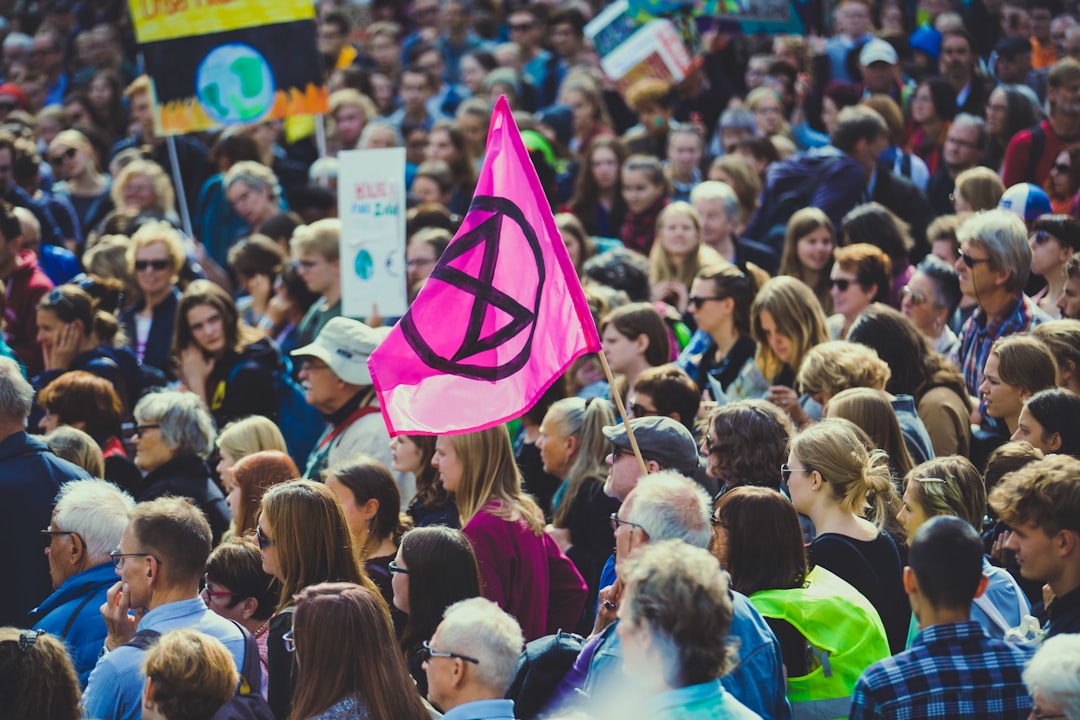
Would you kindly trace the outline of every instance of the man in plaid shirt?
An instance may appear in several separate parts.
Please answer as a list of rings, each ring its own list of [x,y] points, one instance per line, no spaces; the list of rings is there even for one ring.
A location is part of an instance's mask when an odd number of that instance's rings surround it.
[[[850,719],[889,718],[949,718],[1027,718],[1031,700],[1020,675],[1035,648],[1008,644],[991,638],[969,617],[973,599],[983,593],[988,583],[982,572],[983,547],[978,533],[966,522],[955,516],[939,516],[928,521],[916,532],[909,551],[909,566],[904,569],[904,584],[921,630],[909,649],[871,665],[861,676],[854,689]]]
[[[992,210],[975,215],[963,223],[957,231],[961,254],[955,265],[962,293],[976,301],[978,306],[962,327],[959,342],[951,357],[963,373],[966,387],[973,397],[978,397],[983,378],[983,368],[993,342],[1001,337],[1019,333],[1027,334],[1033,326],[1050,319],[1022,292],[1030,275],[1031,255],[1026,226],[1016,214],[1002,210]]]

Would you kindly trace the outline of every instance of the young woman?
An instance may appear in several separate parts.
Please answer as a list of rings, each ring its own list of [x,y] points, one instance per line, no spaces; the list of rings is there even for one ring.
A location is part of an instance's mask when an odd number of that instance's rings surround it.
[[[399,643],[409,669],[422,695],[427,696],[427,677],[422,667],[425,657],[423,643],[431,639],[447,607],[458,601],[480,595],[480,573],[475,555],[468,539],[461,531],[437,525],[409,530],[402,539],[394,561],[388,566],[392,575],[393,595],[393,608],[407,615],[407,621],[399,636]]]
[[[829,418],[839,418],[849,420],[866,432],[874,447],[886,453],[893,482],[899,486],[906,475],[915,465],[908,450],[896,415],[889,401],[889,395],[883,391],[866,387],[853,387],[841,391],[829,399],[825,415]]]
[[[677,201],[664,208],[657,217],[656,238],[650,253],[650,279],[652,299],[669,303],[681,314],[687,311],[690,287],[700,268],[722,262],[723,258],[712,248],[702,243],[702,225],[700,216],[693,206],[686,202]]]
[[[131,238],[127,254],[129,271],[134,275],[140,296],[136,303],[120,314],[127,339],[140,365],[158,370],[167,378],[173,377],[175,370],[172,360],[172,347],[178,304],[181,294],[178,285],[180,271],[185,261],[184,245],[179,232],[167,222],[157,221],[144,224]]]
[[[836,246],[836,235],[832,222],[824,212],[817,208],[805,208],[795,212],[788,221],[785,236],[785,243],[781,259],[780,274],[795,277],[809,286],[817,297],[827,315],[832,315],[833,303],[829,285],[830,274],[833,263],[833,252]]]
[[[556,224],[571,260],[579,278],[584,279],[584,264],[597,253],[596,247],[581,221],[573,213],[561,212],[555,215]]]
[[[261,549],[263,570],[281,582],[281,594],[269,632],[268,649],[269,682],[267,698],[276,718],[291,718],[296,670],[295,656],[289,652],[283,636],[293,628],[296,597],[304,588],[321,583],[334,582],[354,583],[371,591],[381,611],[383,620],[389,633],[389,615],[380,593],[362,569],[343,510],[334,493],[324,483],[298,480],[274,486],[263,497],[255,536]],[[346,637],[346,629],[337,626],[334,631],[333,647],[368,636],[369,628],[362,632],[357,628]],[[379,657],[384,659],[398,655],[396,651],[384,652]],[[304,686],[296,682],[297,693]],[[339,698],[323,698],[332,703]],[[381,662],[372,666],[385,667]]]
[[[438,480],[438,474],[431,462],[434,455],[436,439],[434,436],[420,435],[399,435],[390,440],[392,462],[391,467],[394,471],[413,474],[416,484],[416,493],[409,505],[408,512],[415,527],[423,527],[431,525],[442,525],[454,528],[460,527],[456,506],[449,494]]]
[[[781,407],[798,427],[820,416],[820,407],[808,396],[800,396],[793,388],[802,360],[810,348],[829,339],[825,316],[811,289],[804,283],[794,278],[782,276],[770,280],[760,289],[751,308],[751,327],[753,338],[757,343],[756,366],[770,386],[766,392],[765,399]]]
[[[1008,436],[1016,432],[1023,403],[1036,392],[1056,386],[1056,365],[1053,356],[1044,344],[1027,336],[1014,335],[1000,338],[991,346],[983,371],[984,380],[979,389],[985,408],[984,412],[989,417],[1000,418],[1008,428]]]
[[[1080,148],[1071,147],[1060,152],[1055,159],[1050,169],[1049,177],[1044,185],[1051,202],[1051,207],[1054,214],[1066,215],[1070,213],[1078,190],[1080,190]]]
[[[656,224],[660,213],[669,202],[670,183],[659,160],[653,156],[635,155],[630,157],[623,163],[621,172],[622,188],[622,196],[626,204],[628,212],[619,236],[625,247],[648,256],[656,236]]]
[[[297,596],[294,629],[288,636],[288,647],[293,653],[298,668],[292,718],[299,720],[363,720],[367,718],[391,718],[405,720],[425,720],[430,717],[397,649],[385,606],[378,592],[366,587],[344,582],[328,582],[304,588]],[[336,652],[326,652],[331,646]]]
[[[890,479],[886,456],[882,451],[866,452],[866,435],[846,420],[830,419],[807,428],[793,439],[787,465],[781,470],[794,507],[813,522],[816,536],[809,548],[810,563],[826,568],[847,581],[866,597],[877,610],[883,622],[892,653],[904,648],[910,610],[902,582],[902,565],[896,543],[882,528],[896,513],[900,501]],[[869,506],[868,518],[863,516]]]
[[[1080,247],[1080,222],[1067,215],[1042,215],[1032,226],[1029,242],[1032,254],[1031,272],[1044,278],[1048,284],[1045,289],[1033,297],[1043,311],[1052,317],[1057,317],[1060,312],[1058,303],[1064,291],[1066,277],[1064,271],[1065,264]]]
[[[95,109],[102,120],[102,129],[109,134],[111,142],[124,138],[127,133],[127,123],[128,115],[124,105],[124,99],[123,95],[124,83],[119,73],[111,69],[101,69],[94,73],[90,81],[87,92],[87,98],[89,102]]]
[[[396,555],[401,538],[410,526],[410,518],[398,511],[401,503],[399,490],[392,474],[381,462],[368,456],[359,455],[326,471],[323,479],[337,497],[343,508],[354,543],[367,574],[380,590],[388,606],[392,608],[393,592],[388,565]],[[403,628],[404,616],[393,612],[395,628]]]
[[[424,161],[438,160],[446,163],[450,169],[453,187],[450,201],[446,204],[449,211],[463,216],[467,211],[475,189],[476,179],[475,163],[469,152],[466,137],[459,127],[453,121],[442,121],[435,123],[428,134],[424,154]]]
[[[555,541],[545,533],[543,513],[532,498],[522,492],[520,474],[515,463],[509,435],[505,427],[499,426],[472,433],[439,437],[433,462],[446,489],[454,495],[467,536],[476,554],[483,580],[483,595],[517,618],[528,641],[555,632],[560,628],[577,627],[586,600],[587,586],[573,564],[562,552]]]
[[[986,154],[981,164],[999,173],[1002,169],[1007,146],[1012,137],[1021,131],[1032,127],[1040,120],[1038,111],[1026,96],[1015,88],[997,87],[991,93],[988,99],[986,110],[987,131],[989,138]]]
[[[378,108],[370,98],[353,88],[345,88],[333,92],[329,99],[330,113],[333,123],[329,134],[328,141],[334,150],[333,154],[343,150],[356,149],[365,125],[372,119],[379,115]]]
[[[593,140],[599,137],[613,137],[615,133],[611,128],[611,122],[603,101],[602,89],[592,75],[584,72],[573,72],[565,78],[560,87],[559,104],[567,106],[571,109],[573,134],[569,148],[582,160]]]
[[[688,309],[699,329],[709,335],[710,343],[697,360],[689,355],[690,347],[679,357],[678,364],[690,373],[701,391],[709,390],[713,399],[720,400],[718,392],[730,400],[756,397],[761,389],[752,381],[757,346],[751,334],[751,307],[758,287],[753,276],[743,272],[733,265],[723,263],[708,266],[699,271],[691,287]]]
[[[423,283],[430,275],[452,238],[452,234],[446,229],[434,227],[426,227],[414,233],[409,239],[406,248],[406,261],[407,269],[406,274],[410,299],[415,297]]]
[[[1080,458],[1080,434],[1074,422],[1075,417],[1080,417],[1080,396],[1064,388],[1049,388],[1036,393],[1026,401],[1019,417],[1017,430],[1012,434],[1011,441],[1027,441],[1045,454],[1058,453],[1065,454]]]
[[[275,285],[284,267],[289,261],[289,257],[275,240],[265,235],[253,234],[240,240],[228,249],[227,264],[236,277],[239,291],[248,297],[238,299],[238,308],[242,311],[243,321],[270,336],[274,329],[274,319],[269,312],[271,302],[275,295]]]
[[[994,171],[982,166],[978,166],[962,172],[956,177],[953,194],[953,207],[956,213],[964,213],[979,212],[996,208],[1005,190],[1001,177]]]
[[[582,222],[589,236],[618,238],[626,216],[627,208],[623,195],[621,169],[628,155],[625,145],[616,137],[602,135],[589,142],[584,151],[582,164],[574,194],[567,206],[567,210],[575,215]]]
[[[53,184],[53,193],[67,198],[75,210],[82,236],[86,237],[105,217],[114,207],[110,196],[111,178],[102,172],[92,145],[83,133],[76,130],[63,130],[49,143],[48,158],[59,181]]]
[[[299,478],[301,474],[290,457],[282,450],[271,449],[253,452],[242,457],[229,472],[230,479],[227,483],[228,492],[226,499],[232,519],[231,531],[234,537],[246,536],[255,530],[262,496],[273,486]]]
[[[219,460],[216,469],[224,490],[228,495],[235,483],[235,465],[245,457],[260,451],[275,450],[281,452],[288,452],[282,433],[275,423],[262,416],[251,416],[229,423],[220,430],[216,442],[218,449]]]
[[[651,304],[642,302],[624,305],[609,313],[601,321],[599,327],[604,353],[613,373],[625,376],[626,386],[625,390],[627,394],[642,370],[664,364],[671,360],[670,343],[667,328],[661,315]]]
[[[28,718],[54,718],[58,720],[74,720],[81,717],[79,680],[63,641],[40,630],[23,630],[13,627],[2,627],[0,631],[0,657],[4,658],[2,665],[5,687],[11,689],[5,692],[5,711],[13,717]]]
[[[845,339],[852,324],[864,310],[873,303],[885,301],[889,296],[891,262],[885,253],[875,245],[867,243],[857,243],[838,248],[834,253],[835,262],[830,272],[829,287],[836,313],[828,318],[829,334],[835,339]]]
[[[941,156],[945,138],[952,120],[957,111],[956,92],[950,83],[943,78],[931,78],[920,83],[911,98],[910,109],[914,130],[910,137],[907,149],[925,161],[931,176],[942,166]]]
[[[590,587],[586,607],[594,607],[599,588],[596,584],[605,561],[614,545],[614,533],[605,519],[618,510],[620,502],[604,494],[603,487],[608,474],[608,467],[605,460],[610,450],[610,444],[603,435],[603,427],[616,423],[612,404],[600,399],[586,401],[576,397],[562,399],[552,404],[541,422],[537,444],[543,463],[543,470],[564,480],[553,498],[554,517],[547,531],[558,543],[560,548],[574,563]]]
[[[771,88],[761,87],[751,90],[746,97],[746,106],[753,112],[757,123],[759,136],[770,137],[774,135],[782,135],[791,139],[790,129],[784,117],[784,110],[779,94]]]
[[[178,362],[177,375],[186,388],[196,394],[210,409],[218,426],[222,427],[231,420],[259,414],[276,420],[278,408],[278,394],[275,375],[281,363],[273,342],[254,329],[242,323],[233,299],[221,286],[206,280],[196,280],[190,284],[179,299],[173,352]]]

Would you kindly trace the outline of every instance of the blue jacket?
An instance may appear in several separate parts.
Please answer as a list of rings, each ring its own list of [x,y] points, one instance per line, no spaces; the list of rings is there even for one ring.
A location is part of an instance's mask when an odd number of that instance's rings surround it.
[[[49,525],[55,497],[61,485],[71,480],[90,478],[89,474],[81,468],[54,455],[43,442],[21,431],[0,440],[0,541],[3,551],[0,555],[0,578],[4,579],[6,590],[0,594],[0,626],[26,626],[26,614],[51,593],[51,583],[39,533]]]
[[[75,666],[81,686],[85,688],[90,673],[96,663],[107,634],[107,629],[99,609],[106,600],[107,590],[119,580],[110,561],[67,578],[31,615],[34,629],[42,629],[64,641]]]

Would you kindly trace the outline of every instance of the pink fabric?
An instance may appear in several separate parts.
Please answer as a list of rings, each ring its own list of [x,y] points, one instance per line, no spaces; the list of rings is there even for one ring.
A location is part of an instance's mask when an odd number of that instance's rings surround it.
[[[482,595],[516,618],[521,626],[526,642],[562,630],[573,631],[579,621],[587,596],[587,585],[576,568],[547,533],[535,534],[523,520],[508,521],[495,515],[500,501],[490,500],[462,529],[475,551],[481,575]]]
[[[474,431],[501,424],[522,414],[583,353],[600,351],[599,339],[580,284],[505,98],[495,105],[485,157],[473,202],[458,232],[408,312],[369,359],[369,366],[390,435],[405,433],[435,434]]]

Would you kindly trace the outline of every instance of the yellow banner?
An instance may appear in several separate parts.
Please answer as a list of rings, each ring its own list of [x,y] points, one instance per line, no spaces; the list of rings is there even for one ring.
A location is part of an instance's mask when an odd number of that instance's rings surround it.
[[[222,32],[279,23],[310,19],[315,17],[314,6],[311,0],[129,0],[130,11],[134,22],[137,41],[143,44],[157,41]]]

